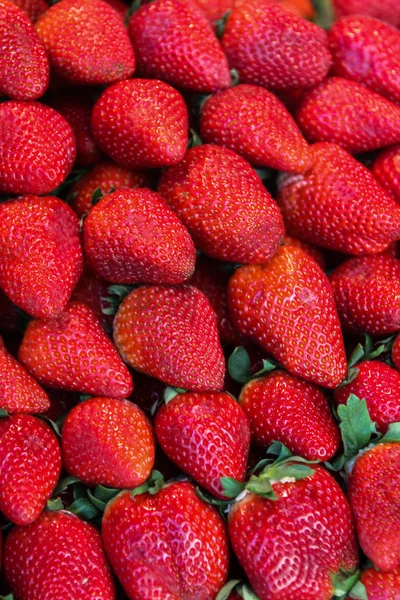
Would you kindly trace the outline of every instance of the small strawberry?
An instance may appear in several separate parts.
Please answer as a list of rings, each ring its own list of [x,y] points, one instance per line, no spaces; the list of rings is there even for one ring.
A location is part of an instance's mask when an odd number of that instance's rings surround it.
[[[366,598],[369,600],[399,600],[400,580],[400,568],[389,572],[382,572],[372,567],[362,572],[359,582],[352,589],[348,597],[355,600],[362,600]]]
[[[49,8],[49,4],[44,0],[12,0],[14,4],[21,8],[28,16],[31,22],[35,23],[40,16]]]
[[[52,600],[70,597],[81,600],[116,600],[113,578],[105,557],[100,535],[94,526],[81,520],[73,514],[66,511],[44,513],[36,522],[24,527],[16,527],[9,533],[4,550],[4,571],[15,597],[19,600],[31,600],[38,598],[45,600]]]
[[[368,15],[375,18],[393,24],[391,25],[400,26],[400,5],[397,0],[333,0],[333,4],[337,16],[340,17],[351,14],[362,15]]]
[[[138,69],[141,76],[163,80],[177,87],[204,93],[211,92],[230,87],[231,79],[227,60],[211,27],[205,14],[196,4],[186,0],[155,0],[150,4],[144,4],[133,14],[129,23],[128,31],[135,53]]]
[[[225,362],[219,340],[215,314],[207,298],[198,290],[191,286],[164,287],[160,286],[142,286],[132,291],[122,302],[114,320],[114,340],[118,350],[125,361],[135,369],[157,378],[172,386],[195,391],[217,391],[222,389],[224,380]]]
[[[299,248],[315,260],[322,270],[326,270],[326,259],[323,251],[318,247],[308,243],[289,235],[285,235],[283,239],[283,243],[288,246]]]
[[[27,370],[42,384],[54,388],[114,398],[125,398],[129,396],[133,388],[131,375],[121,360],[92,309],[82,303],[72,301],[59,316],[52,319],[34,320],[29,323],[17,356]]]
[[[400,204],[400,144],[385,149],[380,152],[371,165],[371,171],[378,182],[389,195],[395,200],[397,204]]]
[[[309,167],[310,159],[309,147],[299,130],[293,118],[288,112],[283,104],[272,94],[261,87],[250,85],[240,85],[211,97],[204,103],[200,124],[201,135],[204,141],[219,145],[230,149],[241,155],[254,166],[267,166],[277,169],[290,171],[303,172]]]

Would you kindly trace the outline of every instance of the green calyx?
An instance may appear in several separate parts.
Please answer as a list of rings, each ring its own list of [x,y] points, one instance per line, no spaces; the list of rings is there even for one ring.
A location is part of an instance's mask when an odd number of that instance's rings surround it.
[[[348,594],[350,590],[354,589],[354,585],[358,582],[360,575],[360,571],[358,570],[351,575],[344,573],[340,572],[333,576],[332,580],[333,590],[333,594],[334,598],[344,599],[348,598]]]
[[[316,13],[314,20],[315,23],[324,29],[330,29],[333,24],[335,20],[334,8],[333,7],[332,0],[311,0]]]
[[[235,348],[228,360],[228,370],[231,377],[238,382],[244,384],[255,378],[261,377],[267,373],[277,368],[277,364],[269,360],[263,359],[263,367],[253,375],[252,373],[250,356],[244,347],[239,346]]]
[[[348,370],[346,378],[339,386],[339,388],[350,383],[358,376],[357,364],[369,360],[373,360],[380,357],[384,354],[390,351],[395,336],[392,336],[384,340],[374,343],[369,335],[365,334],[364,337],[365,339],[364,344],[359,343],[352,352],[348,362]]]
[[[225,31],[226,24],[231,11],[227,10],[220,19],[218,19],[215,23],[216,36],[220,39],[221,39]]]
[[[350,593],[348,597],[352,599],[353,600],[369,600],[368,595],[366,589],[364,585],[361,581],[358,581],[350,591]]]
[[[168,387],[164,390],[163,396],[165,404],[168,404],[173,398],[179,394],[182,394],[187,392],[188,391],[182,388]]]
[[[259,597],[252,591],[250,587],[239,580],[231,580],[224,585],[216,596],[215,600],[227,600],[229,596],[232,591],[236,591],[240,597],[244,600],[259,600]]]
[[[73,476],[68,476],[60,480],[54,492],[54,497],[47,502],[47,510],[52,511],[56,511],[65,509],[84,520],[91,521],[100,518],[108,502],[116,496],[121,490],[109,488],[98,484],[93,490],[88,489],[79,479]],[[59,495],[67,490],[70,486],[72,490],[72,503],[64,508],[64,504]]]
[[[122,302],[136,286],[126,285],[111,285],[107,290],[109,296],[102,297],[102,301],[107,303],[110,305],[102,309],[103,314],[108,315],[115,315],[117,312],[119,307]]]
[[[162,474],[158,470],[153,470],[149,477],[144,484],[133,489],[130,494],[132,498],[137,495],[148,493],[152,495],[156,494],[161,490],[164,485],[164,479]]]
[[[6,596],[0,596],[0,600],[14,600],[13,594],[9,594]]]
[[[5,418],[9,416],[9,414],[7,410],[8,409],[2,408],[0,408],[0,418]]]

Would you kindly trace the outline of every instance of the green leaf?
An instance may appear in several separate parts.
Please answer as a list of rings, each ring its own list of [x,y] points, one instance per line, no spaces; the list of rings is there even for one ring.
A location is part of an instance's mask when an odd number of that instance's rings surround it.
[[[56,422],[55,422],[44,415],[42,414],[37,414],[36,417],[46,422],[53,430],[55,434],[59,437],[61,437],[61,434],[60,429]]]
[[[368,334],[364,334],[365,341],[364,344],[364,352],[365,356],[369,356],[373,351],[374,345],[372,339]]]
[[[361,581],[358,581],[352,589],[351,589],[349,597],[353,600],[369,600],[365,586],[363,585]]]
[[[56,496],[67,489],[68,486],[78,483],[81,483],[79,479],[73,476],[67,476],[64,478],[60,479],[53,493],[54,496]]]
[[[133,489],[130,493],[131,497],[142,494],[147,493],[154,495],[163,487],[164,483],[164,479],[162,474],[158,470],[153,470],[149,477],[144,484]]]
[[[79,403],[84,402],[89,399],[95,397],[89,394],[83,394],[79,396]]]
[[[239,85],[240,82],[239,73],[236,69],[232,68],[231,70],[230,68],[231,82],[231,87],[235,87],[235,86]]]
[[[386,433],[379,441],[379,443],[400,442],[400,422],[396,422],[390,424]]]
[[[97,498],[96,497],[88,488],[87,493],[89,498],[92,503],[99,511],[103,513],[106,506],[106,502]]]
[[[332,4],[332,0],[312,0],[312,3],[316,12],[316,16],[314,22],[322,28],[325,29],[330,29],[335,20],[334,10]]]
[[[215,600],[227,600],[230,594],[235,588],[240,581],[241,580],[231,580],[223,586],[215,598]]]
[[[239,346],[235,348],[228,360],[228,370],[231,377],[236,381],[240,383],[247,383],[252,378],[251,371],[251,362],[250,357],[244,347]]]
[[[375,425],[370,418],[365,399],[360,399],[353,394],[350,394],[346,404],[342,404],[338,406],[337,410],[340,421],[340,426],[344,447],[344,454],[347,459],[356,456],[360,450],[367,446],[371,439],[371,435],[376,434],[376,429]]]
[[[244,599],[242,600],[260,600],[259,598],[251,588],[246,584],[239,584],[238,588],[237,589],[238,594]]]
[[[282,461],[287,459],[288,458],[293,456],[292,452],[282,443],[278,441],[274,441],[268,448],[267,453],[270,454],[275,455],[277,461]]]
[[[221,477],[220,480],[224,491],[224,495],[230,498],[234,498],[240,494],[245,488],[245,484],[238,481],[230,477]]]
[[[72,487],[73,495],[74,500],[81,498],[86,498],[87,496],[87,487],[80,482],[76,482]]]
[[[53,499],[49,499],[47,502],[46,507],[48,511],[55,511],[62,510],[64,507],[62,502],[60,498],[57,498]]]
[[[277,500],[278,497],[273,490],[271,482],[269,478],[262,475],[258,477],[253,475],[250,479],[248,483],[246,484],[245,489],[251,492],[255,493],[259,496],[263,498],[267,498],[271,500]]]
[[[88,498],[78,497],[68,508],[68,510],[77,516],[85,520],[91,520],[99,514],[98,510],[92,503]]]
[[[199,498],[204,502],[211,505],[221,507],[226,507],[230,505],[232,503],[231,500],[224,500],[216,498],[204,490],[199,487],[196,487],[196,493]]]
[[[190,134],[189,138],[188,149],[196,147],[202,145],[202,141],[199,135],[194,129],[190,129]]]
[[[108,502],[120,493],[120,489],[113,488],[109,488],[101,485],[97,485],[94,492],[95,497],[100,500],[106,503]]]
[[[4,418],[9,416],[9,414],[7,410],[3,408],[0,408],[0,418]]]
[[[332,582],[334,590],[334,596],[338,598],[346,598],[349,592],[357,582],[360,576],[360,572],[358,569],[356,572],[350,575],[342,573],[338,573],[332,578]]]
[[[258,371],[254,374],[254,377],[260,377],[266,373],[276,369],[278,367],[274,363],[268,360],[264,359],[262,361],[263,365],[262,369]]]
[[[13,594],[9,594],[5,596],[0,596],[0,600],[14,600]]]
[[[364,347],[360,344],[358,344],[353,351],[349,359],[348,363],[348,367],[350,368],[354,366],[357,363],[364,358],[365,353],[364,351]]]
[[[91,198],[91,202],[92,206],[94,206],[99,203],[100,200],[102,199],[103,195],[102,191],[100,187],[97,187],[93,192]]]
[[[183,389],[184,388],[167,387],[164,391],[163,396],[165,403],[166,404],[167,404],[177,395],[182,393],[186,393],[187,390]]]
[[[268,467],[267,466],[266,473],[269,478],[273,480],[280,481],[285,478],[294,478],[297,482],[297,480],[301,480],[313,475],[316,470],[306,464],[302,464],[295,462],[288,462],[284,461]]]
[[[134,286],[128,285],[122,285],[116,284],[108,287],[107,292],[113,296],[116,296],[122,299],[124,299],[134,288]]]

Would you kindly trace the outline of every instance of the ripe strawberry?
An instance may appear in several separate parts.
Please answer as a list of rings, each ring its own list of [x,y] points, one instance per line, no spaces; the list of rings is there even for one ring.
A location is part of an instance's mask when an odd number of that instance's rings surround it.
[[[108,4],[100,0],[61,0],[44,13],[37,21],[35,28],[46,50],[52,70],[55,75],[62,78],[70,83],[84,85],[105,85],[129,78],[133,75],[135,68],[135,57],[125,28],[118,13]]]
[[[272,257],[281,243],[284,231],[282,218],[279,210],[257,175],[247,162],[231,151],[212,145],[202,145],[189,150],[180,164],[167,170],[163,175],[159,187],[159,192],[187,227],[197,247],[208,255],[221,260],[244,263],[263,263]]]
[[[238,85],[238,86],[211,97],[205,103],[200,122],[201,136],[205,141],[229,148],[241,155],[254,166],[267,166],[282,170],[303,172],[308,168],[310,160],[309,147],[299,130],[294,120],[280,101],[271,93],[260,87],[248,85]]]
[[[384,193],[368,169],[336,144],[320,143],[311,147],[314,159],[312,168],[304,175],[282,175],[278,182],[279,191],[277,199],[289,234],[318,246],[350,254],[378,253],[383,251],[394,241],[400,239],[400,209],[392,199]]]
[[[371,165],[371,171],[378,182],[389,195],[395,200],[397,204],[400,204],[400,145],[395,145],[381,151]]]
[[[113,398],[125,398],[129,396],[133,388],[131,375],[121,360],[92,309],[82,303],[72,301],[57,318],[31,321],[26,330],[18,355],[19,360],[38,381],[46,386]]]
[[[146,189],[132,190],[124,188],[107,195],[91,210],[84,223],[83,234],[85,253],[90,265],[99,276],[114,283],[137,284],[135,283],[176,284],[182,283],[192,275],[195,267],[196,252],[191,238],[187,230],[175,214],[167,205],[162,197],[153,191]]]
[[[135,53],[138,69],[141,76],[163,80],[177,87],[204,93],[211,92],[230,87],[231,79],[227,60],[211,27],[205,14],[196,4],[186,0],[155,0],[150,4],[145,4],[133,14],[129,23],[128,31]]]
[[[7,201],[0,205],[0,286],[11,300],[30,315],[39,318],[57,315],[64,309],[83,270],[83,257],[79,231],[79,219],[64,202],[53,196],[43,198],[28,195],[23,197]]]
[[[283,241],[285,245],[294,247],[299,248],[315,260],[322,270],[326,270],[326,261],[324,253],[321,249],[308,243],[289,235],[285,235]]]
[[[106,314],[108,308],[110,308],[110,303],[106,299],[109,295],[108,288],[110,287],[108,283],[100,278],[88,267],[86,267],[84,272],[72,293],[71,300],[86,304],[90,307],[102,323],[104,328],[111,331],[112,327],[113,315]]]
[[[9,101],[0,104],[0,193],[11,194],[47,194],[64,181],[72,168],[76,154],[74,135],[70,126],[65,119],[50,107],[34,102]]]
[[[98,145],[105,152],[119,165],[128,169],[135,169],[163,167],[178,163],[184,156],[188,141],[188,119],[187,108],[180,93],[164,82],[140,79],[122,81],[106,89],[100,97],[94,107],[91,124],[93,134]]]
[[[178,394],[158,411],[155,420],[155,432],[159,444],[170,460],[207,490],[219,498],[225,498],[220,478],[226,475],[241,481],[245,479],[248,454],[250,445],[250,427],[247,417],[235,399],[226,392],[220,393],[192,393]]]
[[[323,80],[328,72],[332,62],[326,32],[314,24],[286,10],[270,0],[238,0],[228,19],[222,39],[222,45],[230,66],[238,71],[241,82],[263,86],[274,92],[296,89],[306,89]]]
[[[188,482],[176,482],[168,485],[154,495],[143,493],[133,496],[127,491],[123,491],[107,505],[102,522],[102,535],[105,549],[114,571],[121,582],[129,600],[147,600],[152,597],[164,600],[213,600],[226,578],[228,569],[228,544],[225,525],[215,509],[201,501],[196,494],[194,486]]]
[[[48,425],[41,420],[27,414],[20,414],[0,419],[0,509],[6,518],[19,525],[26,525],[36,520],[45,507],[57,483],[61,469],[61,454],[59,445],[55,435]]]
[[[371,567],[362,572],[360,581],[350,593],[349,598],[358,599],[358,600],[363,597],[369,600],[398,600],[400,587],[400,569],[393,570],[385,573]],[[361,596],[355,592],[360,592],[365,594]]]
[[[82,600],[115,600],[115,594],[113,578],[105,557],[100,536],[94,526],[81,520],[76,516],[66,511],[46,512],[34,523],[25,527],[16,527],[9,533],[4,550],[4,565],[5,575],[17,600],[32,600],[39,597],[44,600],[52,600],[70,597]]]
[[[228,287],[228,304],[233,322],[243,334],[249,336],[277,360],[292,374],[322,386],[335,388],[344,378],[347,368],[342,336],[332,291],[327,278],[315,261],[300,249],[283,245],[269,262],[260,266],[253,265],[239,268],[230,279]]]
[[[14,4],[21,8],[28,16],[31,22],[35,23],[42,13],[43,14],[49,8],[49,4],[44,0],[12,0]]]
[[[211,25],[214,26],[216,20],[222,19],[227,12],[233,9],[236,0],[195,0],[195,2],[203,11],[206,15]]]
[[[142,286],[132,291],[122,302],[114,320],[114,341],[123,359],[135,369],[157,378],[172,386],[195,391],[217,391],[222,389],[225,370],[225,362],[219,340],[215,314],[207,298],[198,290],[191,286],[164,287],[160,286]]]
[[[333,0],[333,4],[337,17],[353,14],[362,15],[368,15],[392,24],[396,26],[400,26],[400,5],[397,0]]]
[[[279,0],[279,4],[286,10],[304,18],[308,19],[312,19],[315,15],[315,11],[312,0]]]

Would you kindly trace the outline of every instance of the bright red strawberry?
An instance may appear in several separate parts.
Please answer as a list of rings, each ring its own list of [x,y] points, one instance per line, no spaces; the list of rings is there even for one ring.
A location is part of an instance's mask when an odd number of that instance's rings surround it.
[[[396,26],[400,26],[400,5],[397,0],[333,0],[333,4],[337,16],[340,17],[351,14],[364,15],[368,15],[377,19],[388,22]]]
[[[400,204],[400,144],[387,148],[380,152],[371,165],[371,171],[378,182],[389,195],[395,200],[397,204]]]
[[[61,454],[59,445],[55,435],[48,425],[41,420],[29,415],[21,414],[0,419],[0,511],[12,522],[21,525],[26,525],[35,521],[45,507],[58,481],[61,469]]]
[[[322,270],[326,270],[326,261],[324,253],[320,248],[289,235],[285,235],[283,241],[285,245],[294,247],[299,248],[309,255],[309,256],[315,260]]]
[[[235,399],[227,393],[222,393],[192,393],[178,394],[158,411],[155,420],[155,432],[161,448],[174,463],[204,488],[219,498],[225,498],[220,478],[224,475],[243,482],[246,474],[247,461],[250,444],[250,427],[247,417]]]
[[[360,581],[354,589],[350,592],[349,597],[355,600],[363,597],[356,593],[356,587],[358,592],[364,593],[364,598],[368,598],[368,600],[399,600],[400,582],[400,569],[387,572],[382,572],[372,567],[362,572],[360,579]]]
[[[296,89],[306,89],[322,81],[328,72],[332,62],[326,32],[314,24],[286,10],[270,0],[238,0],[228,19],[222,41],[222,45],[230,66],[238,71],[240,82],[264,86],[274,92]]]
[[[219,339],[215,314],[207,298],[197,289],[191,286],[164,287],[160,286],[142,286],[132,291],[122,302],[114,320],[114,341],[123,359],[133,368],[159,379],[172,386],[195,391],[217,391],[222,389],[224,380],[225,362]]]
[[[394,365],[399,371],[400,369],[400,334],[398,335],[397,335],[393,343],[392,348],[391,357]]]
[[[282,103],[271,93],[261,87],[249,85],[240,85],[211,97],[204,103],[200,124],[201,135],[204,141],[226,147],[238,153],[255,166],[267,166],[277,169],[290,171],[303,172],[309,167],[310,159],[309,146],[301,134],[293,118]]]
[[[66,511],[46,512],[34,523],[26,527],[17,527],[13,529],[7,539],[4,550],[4,565],[5,575],[12,589],[15,598],[19,600],[32,600],[37,597],[43,600],[52,600],[70,597],[82,600],[115,600],[115,594],[113,578],[105,557],[100,535],[94,526],[81,520],[76,516]]]
[[[30,315],[39,318],[57,315],[64,309],[83,270],[83,256],[80,238],[78,218],[66,203],[52,195],[44,198],[28,195],[23,197],[0,204],[0,286],[11,300]]]
[[[49,4],[44,0],[12,0],[14,4],[21,8],[28,16],[32,23],[35,23],[40,16],[42,14],[49,8]]]
[[[312,168],[304,175],[284,174],[278,181],[279,191],[277,201],[282,212],[288,233],[315,245],[350,254],[382,253],[393,241],[400,239],[400,208],[380,187],[368,169],[336,144],[321,143],[312,146],[314,160]]]
[[[134,169],[164,167],[178,163],[184,156],[188,141],[188,115],[186,106],[180,93],[164,82],[140,79],[135,79],[118,83],[106,89],[94,106],[91,125],[93,134],[98,145],[105,152],[119,165],[128,169]]]
[[[195,267],[196,251],[188,231],[159,194],[147,189],[132,190],[124,188],[102,198],[85,219],[83,229],[83,236],[85,253],[90,265],[99,276],[114,283],[134,284],[138,283],[167,284],[181,284],[192,275]]]
[[[0,129],[0,193],[10,194],[47,194],[64,181],[71,170],[76,156],[75,140],[71,127],[65,119],[50,107],[34,102],[9,101],[0,104],[0,121],[3,125]]]
[[[228,304],[234,324],[244,335],[248,336],[280,362],[284,368],[292,374],[325,387],[334,388],[344,379],[347,368],[342,336],[331,287],[327,278],[315,261],[300,249],[283,245],[269,262],[260,266],[247,266],[239,268],[230,279],[228,287]]]
[[[128,29],[129,34],[135,53],[138,69],[141,76],[163,80],[177,87],[205,93],[227,88],[231,85],[231,79],[228,64],[225,56],[206,16],[196,4],[186,0],[155,0],[150,4],[145,4],[132,15]]]
[[[228,11],[232,10],[235,4],[235,0],[195,0],[195,3],[203,10],[212,26],[214,26],[215,22],[223,17],[226,13]]]
[[[226,579],[228,568],[228,542],[224,522],[213,507],[202,502],[196,494],[194,486],[188,482],[178,482],[166,486],[153,496],[148,493],[133,496],[127,491],[122,492],[107,505],[102,522],[102,535],[105,548],[113,569],[122,584],[129,600],[147,600],[152,597],[164,600],[213,600]]]
[[[104,85],[127,79],[133,75],[135,67],[135,57],[125,28],[118,13],[106,2],[99,0],[61,0],[44,13],[38,20],[35,26],[37,32],[46,50],[52,71],[57,76],[62,78],[70,83],[84,85]]]
[[[27,328],[17,357],[33,376],[41,383],[49,387],[114,398],[127,398],[133,390],[131,374],[121,360],[92,309],[82,303],[72,301],[57,318],[31,321]]]

